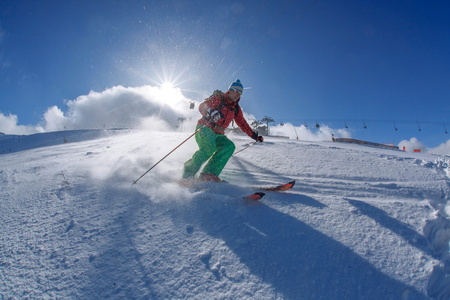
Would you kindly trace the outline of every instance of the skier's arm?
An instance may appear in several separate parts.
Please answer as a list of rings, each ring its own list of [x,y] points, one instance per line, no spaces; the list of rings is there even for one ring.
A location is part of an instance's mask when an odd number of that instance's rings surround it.
[[[241,128],[243,132],[247,134],[248,136],[257,141],[262,142],[263,140],[263,138],[253,131],[250,126],[245,119],[243,115],[243,113],[240,107],[241,106],[237,106],[238,112],[236,116],[235,117],[236,124]]]

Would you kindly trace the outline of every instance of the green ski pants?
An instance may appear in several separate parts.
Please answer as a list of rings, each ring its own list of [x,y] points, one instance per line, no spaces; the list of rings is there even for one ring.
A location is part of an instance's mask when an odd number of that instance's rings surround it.
[[[184,164],[183,174],[183,178],[191,178],[195,176],[203,164],[208,161],[201,173],[219,175],[234,152],[235,146],[233,142],[229,140],[226,136],[214,133],[212,129],[208,127],[205,127],[194,136],[199,147],[198,151],[194,153],[193,157]],[[197,130],[203,125],[200,125],[195,129]]]

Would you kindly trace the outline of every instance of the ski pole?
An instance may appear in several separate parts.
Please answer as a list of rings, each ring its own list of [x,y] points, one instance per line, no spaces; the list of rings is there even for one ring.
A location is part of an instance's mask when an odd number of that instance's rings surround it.
[[[195,135],[202,129],[207,125],[204,125],[197,130],[181,143],[166,155],[160,160],[156,163],[149,169],[137,179],[133,181],[132,185],[136,184],[139,180],[149,172],[161,162],[187,141]]]
[[[250,147],[259,141],[254,141],[256,142],[253,142],[244,148],[240,150],[233,154],[235,155],[241,152]]]

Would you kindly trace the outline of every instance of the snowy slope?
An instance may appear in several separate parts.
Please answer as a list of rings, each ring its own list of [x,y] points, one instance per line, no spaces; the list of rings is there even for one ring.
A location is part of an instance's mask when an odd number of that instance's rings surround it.
[[[306,142],[270,138],[232,157],[221,177],[234,184],[207,185],[205,190],[180,188],[174,181],[179,178],[182,165],[197,148],[192,139],[133,186],[133,181],[190,134],[142,131],[85,141],[13,152],[0,140],[0,153],[11,152],[0,156],[0,299],[46,298],[99,299],[436,299],[450,299],[450,283],[448,279],[450,229],[448,200],[450,192],[448,158],[352,145],[323,142]],[[298,181],[293,190],[285,193],[268,193],[260,203],[245,202],[241,197],[257,190],[249,187],[285,182],[292,179]],[[252,141],[245,136],[231,136],[238,150]]]

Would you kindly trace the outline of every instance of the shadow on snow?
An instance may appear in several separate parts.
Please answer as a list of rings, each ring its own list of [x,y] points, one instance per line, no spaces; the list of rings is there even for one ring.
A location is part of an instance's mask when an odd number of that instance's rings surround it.
[[[250,272],[269,284],[286,299],[401,299],[425,299],[428,298],[413,287],[404,284],[382,273],[367,261],[347,247],[295,218],[273,209],[262,203],[247,205],[240,203],[236,206],[223,201],[213,202],[198,200],[192,203],[194,214],[184,214],[185,221],[200,227],[202,231],[214,238],[223,240],[226,244],[248,268]]]

